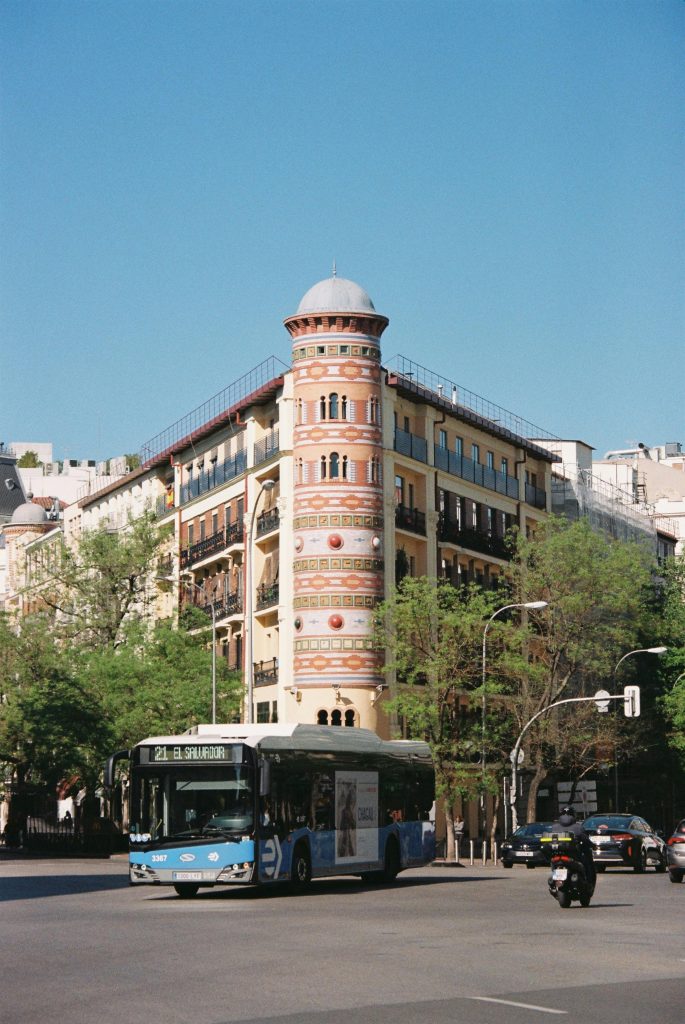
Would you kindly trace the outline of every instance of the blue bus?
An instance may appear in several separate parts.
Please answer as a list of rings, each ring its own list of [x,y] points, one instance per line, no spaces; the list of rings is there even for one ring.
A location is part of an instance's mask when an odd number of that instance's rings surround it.
[[[392,881],[402,869],[427,864],[435,855],[434,823],[429,820],[434,798],[434,770],[428,745],[417,741],[382,741],[372,730],[298,724],[261,725],[197,725],[181,735],[152,737],[110,757],[105,768],[105,786],[112,788],[117,760],[129,761],[130,883],[173,886],[180,898],[193,898],[202,887],[288,882],[295,891],[307,887],[312,878],[336,875],[358,875],[368,881]]]

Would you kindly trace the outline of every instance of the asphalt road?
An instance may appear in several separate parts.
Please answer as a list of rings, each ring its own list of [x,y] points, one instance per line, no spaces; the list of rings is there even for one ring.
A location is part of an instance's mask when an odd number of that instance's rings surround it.
[[[429,868],[403,873],[395,886],[372,888],[350,878],[314,882],[311,893],[297,898],[282,891],[232,889],[208,891],[192,901],[181,901],[167,888],[128,887],[126,860],[31,859],[0,852],[0,1020],[5,1024],[259,1024],[419,1024],[526,1024],[564,1018],[585,1024],[669,1024],[685,1017],[685,885],[672,885],[664,875],[611,871],[600,876],[592,907],[561,910],[546,892],[546,871],[489,867]]]

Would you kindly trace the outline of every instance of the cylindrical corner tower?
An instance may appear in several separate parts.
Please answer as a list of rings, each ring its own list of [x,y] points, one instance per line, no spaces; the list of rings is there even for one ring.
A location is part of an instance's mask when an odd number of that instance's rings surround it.
[[[293,450],[294,475],[294,685],[307,696],[310,708],[315,696],[321,723],[375,725],[375,691],[382,683],[379,660],[371,641],[375,606],[384,596],[380,337],[389,320],[377,313],[368,295],[355,283],[335,276],[316,285],[305,294],[295,315],[284,320],[293,341],[293,361],[295,420]]]

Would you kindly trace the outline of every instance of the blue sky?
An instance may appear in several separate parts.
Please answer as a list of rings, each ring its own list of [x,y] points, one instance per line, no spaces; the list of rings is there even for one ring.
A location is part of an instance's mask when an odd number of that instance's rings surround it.
[[[403,354],[559,436],[585,439],[599,450],[685,439],[684,171],[685,163],[685,6],[681,2],[474,0],[470,2],[288,2],[0,0],[0,327],[2,342],[0,440],[53,440],[56,457],[99,458],[133,450],[272,353],[289,361],[289,338],[281,324],[311,285],[336,270],[361,284],[389,320],[383,355]]]

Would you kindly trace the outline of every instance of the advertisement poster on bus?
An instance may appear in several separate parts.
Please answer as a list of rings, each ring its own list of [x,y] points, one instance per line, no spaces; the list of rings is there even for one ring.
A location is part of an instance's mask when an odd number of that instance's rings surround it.
[[[376,860],[378,856],[378,772],[336,772],[335,785],[336,857],[336,863],[349,863]]]

